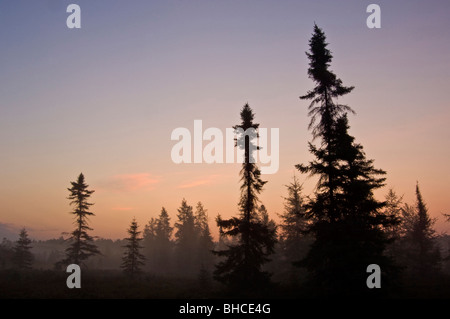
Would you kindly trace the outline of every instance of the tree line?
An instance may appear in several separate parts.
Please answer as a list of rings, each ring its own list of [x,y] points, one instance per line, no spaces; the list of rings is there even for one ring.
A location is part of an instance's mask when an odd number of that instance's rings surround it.
[[[136,219],[131,220],[125,240],[121,267],[126,275],[134,277],[145,271],[158,274],[177,274],[181,276],[199,276],[205,283],[211,277],[236,295],[248,295],[273,289],[276,276],[293,286],[302,285],[318,296],[362,296],[396,290],[401,280],[430,281],[440,274],[449,257],[444,258],[436,240],[437,236],[433,228],[435,220],[430,217],[418,183],[416,185],[416,201],[414,205],[408,204],[391,188],[383,201],[376,199],[373,192],[385,186],[386,172],[375,167],[373,160],[367,158],[363,147],[349,132],[348,113],[354,113],[353,109],[337,100],[353,91],[354,87],[345,85],[330,68],[333,57],[322,29],[315,25],[307,54],[309,61],[308,75],[315,87],[299,98],[310,101],[309,112],[312,138],[308,145],[313,160],[295,166],[300,173],[318,179],[312,194],[305,195],[297,175],[286,187],[285,207],[277,225],[258,198],[266,184],[251,151],[256,148],[257,133],[237,135],[236,147],[243,147],[244,159],[240,173],[241,191],[238,214],[228,219],[217,216],[216,221],[220,236],[218,241],[214,242],[210,231],[207,210],[200,201],[193,209],[184,198],[176,214],[177,220],[172,224],[168,213],[163,206],[158,217],[150,219],[141,231]],[[60,268],[72,263],[81,265],[90,258],[100,254],[93,237],[89,233],[88,218],[93,216],[89,199],[93,192],[86,183],[81,173],[68,190],[76,226],[70,235],[64,257],[55,264]],[[25,228],[14,248],[15,266],[22,269],[30,268],[32,263],[31,246]],[[383,291],[374,292],[366,287],[366,267],[370,264],[378,264],[382,271]],[[233,129],[258,129],[253,110],[247,103],[240,111],[241,122]]]

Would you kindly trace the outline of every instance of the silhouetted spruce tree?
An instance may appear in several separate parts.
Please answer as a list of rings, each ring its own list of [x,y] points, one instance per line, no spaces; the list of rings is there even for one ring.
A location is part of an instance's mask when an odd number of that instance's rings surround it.
[[[281,222],[279,226],[281,230],[280,235],[280,240],[288,246],[294,245],[295,247],[304,238],[308,225],[308,221],[305,216],[305,211],[302,193],[302,187],[295,175],[293,178],[293,182],[286,186],[288,194],[288,196],[284,198],[284,213],[279,215],[281,219]]]
[[[95,190],[88,190],[88,186],[85,182],[84,174],[80,173],[76,182],[71,182],[72,187],[68,189],[70,193],[68,199],[71,200],[70,204],[74,206],[74,210],[71,214],[75,215],[75,221],[76,229],[71,234],[70,240],[71,244],[66,250],[66,258],[60,263],[65,264],[77,264],[81,266],[82,263],[90,257],[101,253],[93,242],[93,238],[88,233],[88,231],[93,229],[88,226],[88,216],[95,216],[89,209],[93,204],[87,201]]]
[[[140,237],[141,231],[138,231],[138,225],[135,219],[133,219],[129,228],[127,231],[130,237],[124,238],[127,240],[127,244],[124,246],[126,250],[122,259],[122,263],[121,267],[126,275],[134,276],[141,272],[141,268],[144,264],[145,257],[139,252],[143,248],[139,243],[144,239]]]
[[[157,221],[156,234],[157,238],[158,238],[167,243],[170,242],[172,235],[173,229],[174,228],[170,226],[170,218],[165,208],[163,207],[162,206],[161,212],[159,216]]]
[[[378,264],[383,270],[384,275],[393,273],[396,269],[393,265],[392,260],[383,253],[389,240],[383,230],[396,222],[392,216],[386,216],[383,212],[384,203],[376,200],[373,195],[374,190],[383,186],[385,171],[373,168],[373,161],[366,159],[362,146],[354,142],[354,138],[347,133],[349,128],[346,113],[350,107],[336,103],[337,98],[351,92],[354,87],[345,87],[329,68],[332,56],[327,47],[323,31],[315,24],[313,36],[310,41],[310,53],[306,53],[310,60],[309,76],[316,82],[316,87],[301,98],[312,100],[309,113],[312,117],[310,125],[314,138],[321,138],[321,145],[317,147],[309,142],[310,151],[316,158],[308,164],[295,166],[302,172],[319,177],[314,196],[306,206],[306,215],[310,221],[309,230],[315,238],[307,255],[298,265],[308,268],[310,276],[310,282],[319,294],[338,296],[352,295],[359,296],[369,291],[366,285],[366,267],[370,264]],[[321,117],[315,126],[317,116]]]
[[[276,237],[277,227],[277,226],[274,220],[270,218],[269,214],[265,206],[266,205],[262,205],[258,207],[257,211],[258,217],[260,221],[263,225],[268,227],[271,233],[274,233]]]
[[[233,127],[238,131],[238,136],[236,146],[244,150],[244,159],[240,173],[241,177],[241,195],[239,206],[241,212],[240,216],[225,220],[218,218],[217,223],[223,235],[237,238],[237,243],[228,245],[228,249],[214,252],[219,256],[224,258],[215,266],[214,278],[235,290],[242,293],[257,292],[257,288],[267,287],[270,282],[270,274],[262,270],[262,266],[270,260],[268,256],[273,253],[276,240],[274,230],[260,220],[257,211],[258,196],[266,182],[261,179],[261,173],[255,162],[254,153],[257,148],[254,141],[257,137],[257,131],[259,124],[253,122],[254,115],[252,110],[247,103],[240,112],[242,123]],[[243,131],[239,133],[239,128]]]
[[[156,267],[159,272],[166,272],[170,271],[171,267],[171,260],[173,245],[172,239],[173,227],[170,226],[170,218],[165,208],[162,206],[161,212],[158,218],[156,223],[155,236],[156,256],[155,254],[156,262]]]
[[[151,272],[157,272],[157,266],[158,262],[156,257],[157,253],[156,235],[157,223],[158,222],[156,218],[152,217],[149,221],[144,227],[143,236],[143,246],[144,246],[143,250],[147,260],[146,265]]]
[[[414,206],[407,203],[406,203],[402,206],[401,211],[401,216],[400,233],[402,237],[402,239],[408,240],[408,238],[412,232],[418,216],[417,217],[416,209]]]
[[[30,251],[32,247],[31,245],[31,241],[28,237],[28,233],[24,227],[20,232],[18,240],[14,248],[14,252],[13,261],[16,268],[23,270],[32,268],[33,255]]]
[[[298,268],[293,267],[292,263],[305,257],[311,242],[311,236],[307,234],[307,231],[309,224],[306,214],[302,192],[302,186],[294,174],[293,181],[288,185],[286,185],[288,196],[284,198],[284,213],[279,215],[280,219],[281,219],[279,227],[280,231],[279,242],[280,260],[283,261],[281,267],[286,270],[288,278],[290,284],[298,284],[301,273]]]
[[[404,223],[402,205],[403,196],[398,196],[395,191],[391,188],[388,193],[385,197],[384,215],[391,216],[397,220],[398,222],[389,226],[385,230],[386,235],[390,242],[386,249],[386,253],[397,261],[397,263],[400,261],[402,252],[401,245],[401,240],[405,233],[403,223]]]
[[[411,244],[409,252],[409,258],[408,265],[413,276],[421,279],[428,278],[437,274],[440,270],[441,255],[436,242],[436,236],[433,227],[435,220],[431,219],[428,213],[428,210],[420,192],[418,183],[416,186],[416,205],[415,209],[416,215],[412,227],[408,236]]]
[[[197,275],[199,270],[197,266],[197,251],[198,235],[195,223],[195,219],[192,206],[188,205],[186,199],[183,199],[177,215],[178,220],[175,224],[175,239],[176,251],[175,258],[178,268],[178,273],[185,275],[193,276]]]
[[[316,85],[313,90],[308,91],[306,95],[300,97],[300,99],[311,100],[308,113],[311,118],[309,129],[312,129],[313,139],[321,137],[321,146],[318,150],[312,143],[309,143],[310,152],[321,156],[323,164],[323,174],[320,175],[320,183],[327,188],[327,192],[323,194],[324,199],[329,202],[328,209],[330,209],[329,215],[333,215],[335,196],[336,184],[337,182],[335,177],[338,173],[338,160],[335,145],[336,142],[335,129],[336,122],[338,118],[347,112],[354,112],[351,108],[346,105],[340,104],[336,102],[337,99],[351,92],[355,87],[347,87],[343,86],[342,82],[329,68],[332,58],[331,52],[327,48],[328,44],[324,33],[315,23],[313,35],[309,42],[310,52],[306,53],[310,61],[308,71],[309,78],[313,80]],[[301,166],[296,166],[301,170]]]
[[[386,215],[394,216],[400,221],[402,218],[402,206],[403,196],[398,196],[395,191],[391,188],[388,193],[385,197],[385,204],[384,211]],[[390,228],[386,229],[387,237],[397,240],[402,236],[403,232],[402,228],[401,223],[393,224]]]
[[[208,222],[207,210],[206,210],[201,202],[198,202],[196,207],[195,216],[195,225],[197,229],[198,237],[198,264],[202,272],[206,275],[212,267],[213,263],[213,258],[214,256],[212,252],[214,248],[214,243],[211,234]]]

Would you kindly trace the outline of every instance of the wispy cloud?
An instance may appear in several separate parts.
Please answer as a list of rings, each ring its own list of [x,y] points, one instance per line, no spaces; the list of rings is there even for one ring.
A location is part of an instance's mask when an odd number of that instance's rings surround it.
[[[120,192],[129,192],[146,190],[150,190],[154,189],[156,184],[160,181],[158,178],[153,176],[149,173],[139,173],[135,174],[121,174],[112,176],[100,183],[100,187],[105,190]]]
[[[136,209],[133,207],[112,207],[111,210],[116,211],[130,211]]]
[[[178,186],[177,188],[181,188],[181,189],[197,187],[198,186],[211,184],[217,181],[221,175],[215,174],[207,176],[195,180],[193,181],[186,182]]]

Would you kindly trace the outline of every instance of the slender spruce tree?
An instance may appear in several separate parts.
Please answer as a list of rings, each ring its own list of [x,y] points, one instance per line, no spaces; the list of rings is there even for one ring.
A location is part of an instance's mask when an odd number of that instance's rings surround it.
[[[195,217],[195,225],[197,229],[198,237],[198,263],[201,270],[206,274],[211,270],[213,263],[213,256],[212,251],[214,248],[214,244],[212,236],[210,230],[208,220],[207,209],[205,209],[202,203],[198,202],[197,204],[194,219]]]
[[[145,263],[145,257],[140,252],[142,248],[140,242],[144,239],[140,237],[141,231],[138,231],[138,225],[135,218],[133,219],[128,230],[129,237],[125,238],[128,243],[124,246],[126,249],[122,259],[122,263],[121,267],[126,275],[133,277],[141,272],[141,268]]]
[[[197,262],[198,234],[195,222],[195,217],[193,211],[193,207],[187,204],[187,200],[183,199],[180,207],[179,207],[177,216],[178,220],[175,224],[176,233],[175,234],[175,261],[178,267],[178,273],[189,276],[193,276],[198,274],[199,268]]]
[[[293,181],[288,185],[286,185],[288,195],[284,199],[284,212],[279,215],[280,219],[280,227],[279,243],[280,261],[288,277],[289,283],[293,285],[298,284],[300,276],[304,274],[304,270],[293,267],[293,263],[305,257],[311,242],[311,236],[307,234],[309,224],[309,220],[306,216],[305,203],[302,193],[302,186],[294,174]]]
[[[409,269],[414,277],[423,279],[428,278],[438,273],[440,270],[441,257],[440,252],[436,243],[436,235],[433,227],[435,220],[430,217],[425,203],[419,188],[418,182],[416,185],[416,198],[415,217],[408,237],[411,244],[409,252]]]
[[[170,271],[171,267],[171,261],[173,245],[172,238],[173,228],[170,224],[170,218],[165,208],[162,207],[160,214],[157,220],[156,227],[155,235],[156,254],[157,262],[156,260],[157,271],[164,273]]]
[[[157,218],[152,217],[149,221],[144,227],[143,236],[143,247],[144,245],[143,252],[147,259],[146,266],[148,270],[153,272],[157,272],[157,243],[156,237],[157,237],[156,233],[157,225]]]
[[[308,111],[312,118],[310,124],[314,139],[319,138],[321,143],[318,147],[309,142],[309,148],[315,159],[306,165],[295,166],[303,173],[318,177],[318,182],[313,196],[306,206],[306,215],[310,222],[308,231],[315,237],[307,256],[297,264],[306,267],[310,274],[309,281],[319,294],[338,296],[360,296],[369,291],[366,285],[366,269],[369,264],[377,264],[382,268],[385,275],[396,272],[392,260],[383,253],[388,242],[384,229],[396,222],[392,216],[386,216],[383,211],[384,202],[377,201],[374,197],[373,192],[384,185],[384,171],[374,168],[373,161],[366,159],[363,147],[355,142],[353,137],[348,133],[348,125],[347,112],[352,111],[349,107],[338,103],[336,99],[351,92],[354,87],[345,87],[329,68],[333,56],[327,48],[325,33],[315,24],[313,36],[310,41],[310,52],[306,54],[310,60],[309,76],[316,84],[314,89],[300,98],[312,100]]]
[[[310,52],[305,52],[310,61],[308,71],[308,76],[315,84],[314,89],[308,91],[306,95],[301,96],[300,99],[311,101],[308,109],[311,120],[308,128],[312,130],[313,140],[320,137],[321,141],[321,146],[318,150],[312,143],[309,143],[310,152],[322,157],[324,174],[320,174],[320,182],[328,191],[321,196],[329,203],[328,207],[330,215],[334,215],[335,202],[337,183],[335,176],[338,174],[337,169],[338,160],[335,147],[335,127],[337,119],[347,112],[355,112],[348,106],[343,104],[337,103],[337,99],[350,93],[354,88],[353,86],[347,87],[343,85],[342,80],[338,78],[329,68],[333,57],[330,51],[327,47],[326,37],[323,31],[315,23],[313,34],[309,42]],[[306,167],[304,169],[302,165],[296,165],[301,172],[309,171]]]
[[[258,217],[261,223],[269,228],[270,232],[275,234],[276,237],[277,235],[277,227],[276,222],[272,219],[270,217],[265,205],[262,204],[262,205],[257,208],[257,211]]]
[[[281,219],[280,228],[280,240],[285,244],[285,249],[290,250],[288,247],[294,248],[301,242],[305,235],[305,231],[307,230],[308,222],[307,218],[305,218],[305,213],[304,200],[302,194],[302,186],[294,174],[293,181],[288,185],[286,185],[288,196],[284,198],[284,213],[279,215]]]
[[[241,172],[241,193],[239,205],[240,215],[227,220],[217,217],[217,224],[221,231],[222,236],[236,237],[236,244],[228,244],[228,249],[217,251],[214,253],[223,259],[216,266],[214,274],[215,279],[225,284],[230,288],[244,294],[269,285],[271,275],[267,272],[262,270],[262,266],[271,259],[267,258],[273,253],[276,240],[275,235],[275,230],[271,229],[269,225],[262,222],[258,214],[258,197],[266,182],[261,179],[261,173],[255,161],[254,152],[257,148],[255,141],[259,124],[254,123],[254,113],[247,103],[240,112],[242,123],[233,127],[238,133],[236,146],[245,151]]]
[[[172,265],[171,258],[173,254],[173,243],[171,237],[172,237],[173,227],[170,226],[170,218],[165,208],[163,206],[158,218],[151,218],[147,225],[145,225],[143,237],[144,248],[144,252],[147,259],[146,265],[151,272],[158,273],[169,273],[172,269]]]
[[[398,196],[395,191],[391,188],[388,193],[385,197],[385,204],[384,211],[385,215],[390,216],[396,219],[397,223],[393,224],[388,227],[386,227],[385,232],[388,239],[389,243],[386,249],[386,253],[397,261],[398,264],[401,259],[402,252],[401,247],[401,240],[405,233],[404,228],[404,220],[405,222],[402,206],[403,196]]]
[[[90,207],[94,204],[88,202],[89,199],[94,191],[87,188],[89,187],[85,182],[85,178],[81,172],[76,182],[71,182],[72,187],[67,189],[70,193],[68,199],[72,201],[70,203],[75,209],[71,212],[75,217],[75,222],[76,228],[73,230],[69,239],[70,245],[66,250],[66,258],[58,264],[76,264],[80,266],[90,257],[101,253],[93,242],[94,238],[87,233],[93,229],[88,226],[88,217],[95,215],[90,211]]]
[[[31,245],[31,241],[28,236],[28,233],[24,227],[20,232],[18,241],[16,243],[14,250],[13,261],[16,268],[22,270],[31,269],[33,260],[34,259],[33,255],[30,251],[32,247]]]
[[[156,237],[167,245],[170,243],[173,231],[173,227],[170,226],[170,218],[168,214],[166,208],[162,207],[160,214],[157,220],[156,229]]]

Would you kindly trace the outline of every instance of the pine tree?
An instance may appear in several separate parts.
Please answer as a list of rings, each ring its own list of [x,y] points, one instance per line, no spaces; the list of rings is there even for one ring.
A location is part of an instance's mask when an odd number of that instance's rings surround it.
[[[144,227],[143,235],[143,239],[144,253],[147,259],[146,265],[150,271],[157,272],[157,246],[156,241],[157,223],[158,223],[157,219],[152,217],[149,221]]]
[[[175,224],[176,231],[175,236],[176,253],[175,257],[179,270],[178,268],[179,273],[190,276],[197,275],[198,269],[196,262],[196,258],[198,235],[195,223],[195,219],[192,206],[188,205],[186,200],[183,199],[177,215],[178,220]]]
[[[390,215],[401,221],[402,217],[402,206],[403,196],[398,196],[395,191],[391,188],[388,193],[385,197],[385,206],[384,211],[386,215]],[[386,230],[387,236],[395,240],[399,239],[403,234],[401,223],[399,222]]]
[[[315,25],[313,35],[310,41],[310,53],[306,53],[310,60],[309,76],[316,82],[316,88],[300,98],[312,100],[309,113],[312,117],[310,125],[314,138],[321,138],[321,145],[317,147],[309,142],[310,151],[316,158],[308,164],[295,166],[302,172],[319,177],[314,196],[306,206],[306,215],[311,223],[307,230],[315,237],[307,256],[298,264],[307,268],[310,274],[310,281],[320,294],[335,295],[360,295],[367,292],[365,268],[372,263],[380,265],[385,274],[395,271],[392,260],[383,254],[388,242],[384,229],[395,223],[394,217],[383,214],[384,203],[374,199],[373,191],[385,185],[384,171],[373,168],[373,160],[367,160],[362,146],[354,142],[354,137],[350,136],[346,111],[351,111],[350,107],[336,103],[337,98],[352,91],[354,87],[344,87],[339,79],[328,69],[332,59],[323,31]],[[314,126],[318,116],[320,117],[318,124]]]
[[[302,193],[302,185],[298,181],[295,175],[292,183],[286,186],[288,192],[288,196],[284,198],[285,203],[284,206],[284,213],[280,215],[281,220],[280,227],[281,231],[280,236],[281,241],[285,242],[288,246],[292,245],[296,246],[303,238],[308,225],[308,221],[305,216],[305,211]]]
[[[328,208],[330,210],[329,214],[333,215],[335,197],[337,168],[338,161],[336,150],[333,146],[335,139],[335,133],[334,131],[337,119],[347,112],[353,112],[352,108],[334,101],[351,92],[355,87],[344,87],[341,81],[329,68],[333,57],[327,46],[326,37],[323,31],[315,24],[314,27],[314,32],[309,42],[310,52],[306,53],[310,61],[308,71],[308,75],[316,84],[315,88],[299,99],[311,100],[308,113],[311,118],[309,129],[312,129],[313,139],[322,138],[320,150],[310,143],[309,144],[310,152],[322,157],[323,173],[320,177],[319,183],[328,191],[320,196],[329,203]],[[306,172],[309,170],[301,165],[296,166],[302,172]],[[318,116],[320,121],[316,124]]]
[[[398,261],[401,257],[402,252],[401,249],[401,238],[405,235],[404,224],[406,220],[404,212],[402,208],[402,204],[403,196],[398,196],[395,191],[391,188],[388,193],[385,197],[385,201],[384,214],[388,216],[392,216],[397,222],[385,228],[385,232],[389,242],[385,253],[392,257]]]
[[[266,182],[261,179],[261,173],[255,162],[254,151],[258,149],[253,140],[257,138],[258,124],[253,122],[254,116],[252,109],[246,103],[241,112],[241,124],[235,126],[234,129],[243,131],[238,135],[236,146],[244,150],[244,159],[240,173],[242,185],[239,206],[241,214],[228,220],[217,219],[217,224],[223,235],[237,238],[237,243],[229,245],[228,249],[214,252],[220,257],[225,257],[216,266],[214,274],[215,279],[242,293],[253,291],[260,287],[267,287],[270,282],[270,274],[262,270],[262,265],[271,260],[267,257],[273,253],[276,240],[274,231],[262,223],[258,216],[258,196]]]
[[[270,230],[270,232],[275,234],[276,237],[277,227],[277,226],[274,220],[270,218],[269,214],[265,206],[263,204],[257,208],[257,215],[260,222]]]
[[[161,212],[157,221],[156,234],[157,239],[167,244],[167,245],[170,243],[172,235],[173,229],[174,228],[170,226],[170,218],[165,208],[163,206]]]
[[[281,221],[279,226],[280,230],[280,237],[279,241],[281,257],[280,259],[284,263],[283,268],[286,269],[289,277],[288,279],[291,284],[295,284],[299,281],[300,271],[291,264],[305,257],[311,241],[311,237],[307,233],[309,222],[306,216],[306,214],[302,192],[302,186],[294,174],[293,181],[288,185],[286,185],[288,196],[284,198],[284,213],[279,215]]]
[[[421,194],[418,183],[416,184],[416,205],[415,209],[416,213],[415,217],[409,237],[411,244],[409,255],[410,257],[409,265],[411,269],[412,274],[419,278],[426,278],[439,272],[441,259],[440,252],[436,244],[436,235],[433,227],[435,220],[431,219],[428,213],[428,210]]]
[[[212,266],[213,262],[213,257],[212,251],[214,248],[214,243],[211,234],[208,222],[207,210],[206,210],[201,202],[198,202],[196,207],[195,218],[195,225],[197,229],[198,237],[198,263],[200,267],[206,274]]]
[[[14,264],[17,269],[21,269],[23,270],[32,268],[32,263],[34,258],[31,252],[31,241],[28,237],[28,234],[25,228],[20,231],[19,238],[14,248],[14,253],[13,260]]]
[[[418,217],[416,212],[416,208],[412,205],[405,203],[401,209],[401,216],[400,233],[403,239],[408,239],[412,233],[416,223]]]
[[[101,253],[93,242],[93,238],[87,232],[93,229],[88,226],[88,217],[94,216],[94,213],[90,212],[90,208],[93,204],[88,202],[88,200],[94,191],[87,188],[89,187],[85,182],[84,176],[81,172],[76,182],[71,182],[72,187],[68,189],[70,193],[68,199],[71,200],[70,204],[74,206],[74,210],[71,214],[75,215],[75,221],[76,229],[71,234],[70,240],[71,244],[66,250],[66,258],[60,263],[65,264],[75,264],[79,265],[90,257]]]
[[[329,68],[333,57],[327,46],[326,37],[323,31],[315,24],[313,35],[309,42],[310,52],[305,52],[310,61],[308,71],[308,75],[316,84],[315,88],[299,98],[312,101],[309,107],[309,116],[311,116],[311,120],[309,127],[312,131],[314,138],[321,137],[325,145],[331,142],[334,124],[339,117],[347,112],[354,112],[351,108],[346,105],[340,104],[335,102],[336,99],[350,93],[355,87],[347,87],[343,86],[342,82]],[[317,117],[320,117],[318,125],[314,125],[317,121]],[[328,153],[332,153],[330,148]]]
[[[141,231],[138,231],[138,225],[135,219],[133,219],[129,228],[127,231],[129,235],[126,239],[128,243],[124,246],[126,250],[122,259],[122,263],[121,268],[123,269],[124,273],[132,277],[141,272],[141,268],[144,264],[145,257],[139,252],[143,248],[139,243],[144,239],[140,237]]]
[[[165,208],[163,206],[161,212],[156,222],[155,235],[154,239],[155,251],[155,264],[157,272],[165,273],[169,271],[171,267],[170,257],[172,256],[172,252],[173,244],[171,239],[173,230],[173,227],[170,226],[170,218]]]
[[[147,244],[154,246],[153,242],[154,242],[157,235],[157,225],[158,221],[157,219],[152,217],[149,221],[144,227],[144,233],[143,237],[147,247]]]

